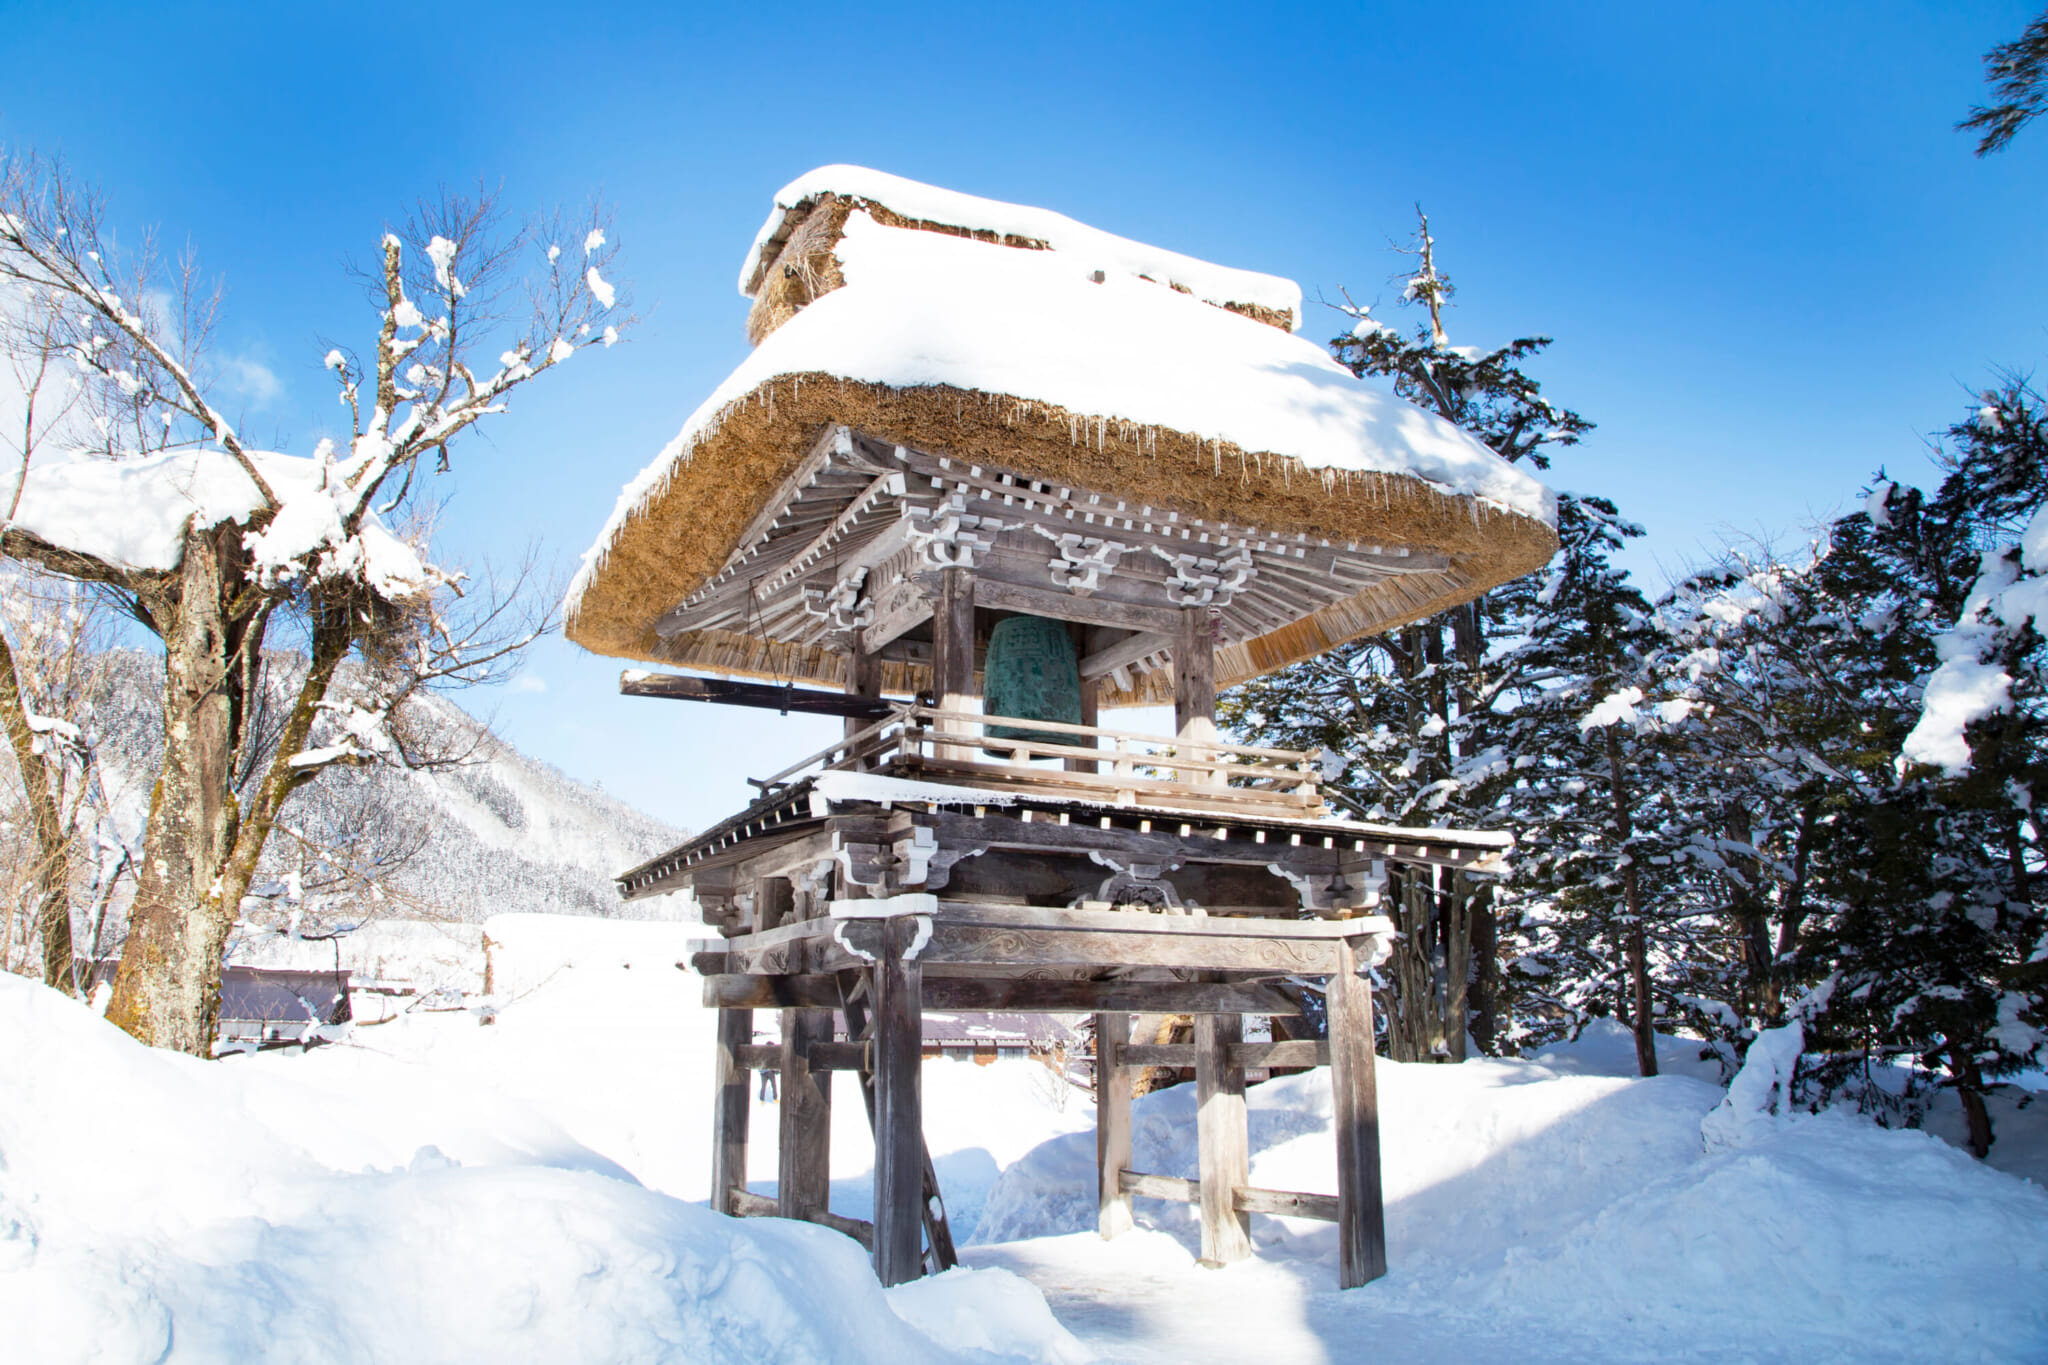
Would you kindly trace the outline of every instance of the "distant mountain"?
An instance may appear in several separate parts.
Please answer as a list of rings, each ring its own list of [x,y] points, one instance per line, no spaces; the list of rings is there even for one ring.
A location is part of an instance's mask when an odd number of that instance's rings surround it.
[[[271,839],[255,890],[277,917],[336,924],[373,915],[477,921],[511,911],[670,919],[682,908],[668,898],[628,905],[617,894],[614,875],[681,841],[685,834],[521,753],[445,697],[428,697],[413,704],[408,731],[435,753],[463,755],[453,763],[411,770],[387,765],[331,768],[293,797],[283,813],[287,831]],[[89,732],[96,734],[108,792],[124,842],[135,847],[162,752],[159,657],[124,651],[111,660]],[[270,696],[280,698],[296,681],[294,664],[282,656],[273,663]],[[253,918],[270,919],[263,906],[249,905]]]

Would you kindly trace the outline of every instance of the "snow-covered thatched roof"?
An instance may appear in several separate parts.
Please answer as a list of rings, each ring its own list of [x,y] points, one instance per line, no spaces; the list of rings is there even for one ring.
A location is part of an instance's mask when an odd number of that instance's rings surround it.
[[[743,276],[760,304],[781,281],[813,282],[780,298],[754,352],[696,409],[675,439],[629,484],[570,590],[570,637],[600,653],[709,667],[654,634],[654,622],[728,562],[744,532],[830,424],[844,424],[872,437],[1122,499],[1283,534],[1428,551],[1451,559],[1443,575],[1365,592],[1248,644],[1227,684],[1447,607],[1545,563],[1555,546],[1553,494],[1449,423],[1359,381],[1317,345],[1289,330],[1299,315],[1299,290],[1284,280],[1205,264],[1096,232],[1055,214],[977,200],[854,168],[828,168],[784,190]],[[837,206],[823,236],[807,235],[827,194]]]

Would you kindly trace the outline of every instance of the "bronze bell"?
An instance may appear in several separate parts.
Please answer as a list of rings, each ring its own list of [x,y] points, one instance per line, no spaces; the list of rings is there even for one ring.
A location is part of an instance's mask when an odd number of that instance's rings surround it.
[[[1079,725],[1082,721],[1080,666],[1071,635],[1063,622],[1030,615],[1012,615],[996,623],[989,637],[984,664],[983,704],[985,714]],[[990,726],[985,733],[989,739],[1008,739],[1034,743],[1073,745],[1083,741],[1081,736],[1029,730],[1018,727]]]

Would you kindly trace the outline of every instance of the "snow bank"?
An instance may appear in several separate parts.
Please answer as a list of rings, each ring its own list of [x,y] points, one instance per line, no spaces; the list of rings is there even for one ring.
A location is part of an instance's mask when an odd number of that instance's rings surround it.
[[[826,193],[879,203],[907,218],[1036,240],[1066,258],[1067,267],[1082,274],[1100,270],[1186,290],[1209,304],[1246,303],[1286,314],[1297,330],[1302,322],[1301,291],[1295,282],[1279,277],[1214,264],[1101,231],[1056,212],[964,194],[863,167],[833,164],[807,173],[781,189],[742,266],[738,284],[741,295],[752,297],[752,283],[765,265],[761,252],[781,226],[787,210]]]
[[[1157,1249],[1133,1248],[1152,1278],[1171,1277],[1175,1294],[1207,1298],[1219,1320],[1280,1295],[1316,1305],[1299,1312],[1330,1343],[1381,1329],[1388,1313],[1439,1321],[1440,1342],[1463,1339],[1445,1319],[1470,1318],[1478,1332],[1553,1342],[1558,1358],[1633,1359],[1708,1347],[1708,1358],[1809,1359],[1820,1342],[1823,1356],[1865,1359],[2020,1359],[2048,1354],[2048,1196],[1921,1133],[1886,1131],[1850,1116],[1788,1117],[1750,1131],[1742,1148],[1705,1153],[1700,1122],[1722,1099],[1718,1087],[1680,1075],[1647,1080],[1577,1074],[1526,1060],[1407,1065],[1378,1064],[1391,1274],[1379,1286],[1352,1296],[1333,1294],[1334,1230],[1322,1224],[1256,1217],[1257,1265],[1196,1281],[1159,1262]],[[1049,1240],[979,1253],[977,1260],[1106,1265],[1095,1252],[1092,1142],[1081,1134],[1048,1143],[1008,1170],[990,1193],[979,1241]],[[1257,1085],[1250,1093],[1254,1185],[1331,1193],[1336,1186],[1326,1071]],[[1138,1101],[1134,1113],[1134,1162],[1145,1171],[1195,1175],[1193,1096],[1185,1085]],[[1171,1235],[1191,1258],[1198,1236],[1191,1207],[1138,1200],[1139,1226]]]
[[[210,1064],[143,1049],[75,1003],[20,978],[0,977],[0,1201],[0,1312],[7,1358],[28,1361],[562,1361],[1067,1362],[1086,1358],[1029,1287],[999,1272],[970,1272],[917,1290],[899,1315],[852,1241],[817,1227],[771,1220],[734,1221],[652,1191],[532,1113],[446,1073],[425,1074],[360,1049],[326,1070],[244,1061]],[[409,1145],[431,1131],[447,1144]]]

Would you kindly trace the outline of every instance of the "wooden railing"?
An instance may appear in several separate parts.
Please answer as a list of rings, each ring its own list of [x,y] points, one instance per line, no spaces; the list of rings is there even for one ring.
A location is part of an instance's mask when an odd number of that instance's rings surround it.
[[[766,792],[814,772],[857,769],[1081,797],[1121,805],[1159,804],[1202,809],[1260,810],[1299,815],[1323,811],[1316,757],[1305,752],[1258,747],[1224,740],[1199,741],[1048,721],[940,710],[929,706],[897,704],[887,717],[756,784]],[[992,737],[990,728],[1018,730],[1028,738]],[[1049,759],[1063,766],[1042,766]]]

